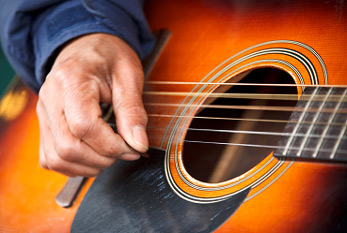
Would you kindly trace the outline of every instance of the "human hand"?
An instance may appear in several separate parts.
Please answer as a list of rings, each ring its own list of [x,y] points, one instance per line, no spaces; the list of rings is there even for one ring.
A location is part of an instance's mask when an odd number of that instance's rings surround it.
[[[147,116],[142,103],[142,90],[144,78],[141,63],[135,52],[122,40],[112,35],[97,33],[80,37],[67,44],[62,50],[56,59],[52,68],[40,90],[38,103],[36,108],[40,126],[40,165],[44,168],[50,169],[69,176],[96,176],[104,169],[113,164],[118,158],[126,160],[137,160],[140,155],[132,150],[128,145],[140,152],[145,152],[148,148],[148,140],[145,129],[147,122]],[[112,104],[115,112],[117,129],[119,134],[114,133],[110,126],[101,118],[100,102]]]

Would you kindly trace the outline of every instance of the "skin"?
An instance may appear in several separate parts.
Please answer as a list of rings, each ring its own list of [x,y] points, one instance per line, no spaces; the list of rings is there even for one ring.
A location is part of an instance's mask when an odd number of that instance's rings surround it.
[[[130,160],[135,160],[148,149],[148,140],[146,132],[147,116],[141,99],[144,79],[143,70],[139,58],[127,43],[115,36],[101,33],[97,33],[80,37],[68,43],[61,51],[57,57],[52,68],[40,90],[38,103],[36,108],[40,126],[40,166],[70,176],[96,176],[104,169],[110,166],[119,159]],[[114,132],[101,117],[100,101],[112,104],[115,112],[118,135]]]

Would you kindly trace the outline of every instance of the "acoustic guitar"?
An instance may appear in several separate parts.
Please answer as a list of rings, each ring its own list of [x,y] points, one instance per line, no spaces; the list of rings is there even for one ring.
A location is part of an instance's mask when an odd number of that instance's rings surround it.
[[[158,41],[159,45],[145,65],[148,76],[144,86],[143,99],[149,117],[148,132],[150,143],[149,157],[144,157],[135,162],[120,161],[104,171],[96,179],[68,178],[51,171],[40,168],[38,161],[39,131],[35,108],[37,96],[18,81],[7,92],[0,103],[0,207],[0,232],[234,232],[347,232],[347,49],[347,8],[344,1],[288,1],[274,0],[270,1],[194,0],[159,1],[149,0],[144,7],[152,31],[166,29]],[[108,124],[113,125],[112,113]],[[110,116],[110,108],[103,111]]]

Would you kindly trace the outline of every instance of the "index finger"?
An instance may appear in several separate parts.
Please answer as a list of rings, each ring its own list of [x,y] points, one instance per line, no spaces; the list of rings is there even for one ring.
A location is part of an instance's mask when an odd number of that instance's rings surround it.
[[[118,157],[125,153],[134,153],[127,145],[121,136],[115,133],[112,129],[102,118],[101,108],[99,104],[100,94],[99,88],[94,86],[92,81],[81,84],[79,88],[66,94],[64,101],[64,109],[66,118],[71,132],[78,138],[84,141],[99,154],[106,156]],[[83,88],[84,84],[88,87]]]

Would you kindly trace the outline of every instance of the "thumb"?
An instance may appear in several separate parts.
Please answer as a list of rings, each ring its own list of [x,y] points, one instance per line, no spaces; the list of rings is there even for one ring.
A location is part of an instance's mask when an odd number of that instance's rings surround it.
[[[146,131],[147,119],[147,114],[144,108],[142,98],[142,84],[140,88],[138,83],[137,83],[133,85],[118,85],[113,88],[113,106],[116,119],[116,123],[118,132],[129,145],[134,149],[139,152],[143,153],[148,150],[148,139]],[[137,81],[141,83],[141,81]]]

